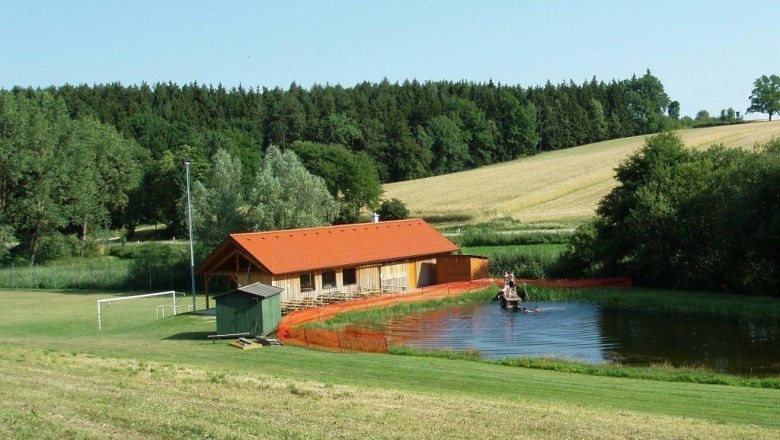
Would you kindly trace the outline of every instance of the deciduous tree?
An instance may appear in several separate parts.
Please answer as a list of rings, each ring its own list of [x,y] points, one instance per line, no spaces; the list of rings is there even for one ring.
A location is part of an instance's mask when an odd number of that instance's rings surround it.
[[[747,111],[749,113],[768,113],[770,122],[774,113],[780,113],[780,76],[776,75],[763,75],[756,80],[750,98],[751,104]]]
[[[330,194],[323,179],[308,172],[294,152],[290,150],[283,152],[276,146],[270,146],[267,151],[252,187],[246,210],[252,229],[256,231],[318,226],[329,224],[335,219],[339,209],[338,204]]]

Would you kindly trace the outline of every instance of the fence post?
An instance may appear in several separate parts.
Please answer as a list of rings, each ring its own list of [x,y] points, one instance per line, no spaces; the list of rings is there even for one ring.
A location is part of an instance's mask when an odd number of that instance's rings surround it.
[[[15,263],[12,263],[12,281],[14,291],[16,289],[15,282]]]

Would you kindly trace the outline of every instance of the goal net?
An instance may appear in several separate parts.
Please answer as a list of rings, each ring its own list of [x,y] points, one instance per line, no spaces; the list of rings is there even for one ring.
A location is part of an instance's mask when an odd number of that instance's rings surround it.
[[[186,294],[173,291],[161,292],[128,296],[119,296],[97,300],[97,309],[98,329],[102,330],[105,320],[110,320],[113,324],[132,323],[150,320],[153,315],[157,319],[192,310],[192,304],[177,303],[177,297]]]

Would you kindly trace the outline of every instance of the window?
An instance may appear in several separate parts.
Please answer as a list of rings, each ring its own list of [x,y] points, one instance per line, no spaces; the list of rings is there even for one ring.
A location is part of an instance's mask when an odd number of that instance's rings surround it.
[[[336,275],[335,271],[323,271],[322,276],[322,284],[324,289],[336,288]]]
[[[312,273],[304,273],[300,275],[300,287],[301,291],[314,290],[315,288],[314,281],[314,277]]]
[[[352,285],[357,283],[356,280],[356,270],[353,268],[349,269],[344,269],[342,273],[343,275],[343,285]]]

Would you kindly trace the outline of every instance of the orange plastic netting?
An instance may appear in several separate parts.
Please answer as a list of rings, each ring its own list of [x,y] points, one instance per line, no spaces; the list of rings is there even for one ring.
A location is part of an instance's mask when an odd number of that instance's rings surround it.
[[[503,281],[489,279],[443,284],[416,289],[401,293],[371,296],[361,299],[332,304],[316,308],[295,311],[283,317],[279,325],[279,339],[289,345],[346,352],[388,353],[387,336],[382,332],[351,329],[341,331],[322,329],[304,329],[296,326],[304,323],[329,319],[343,313],[391,306],[396,304],[417,302],[461,295],[465,293],[486,288],[492,285],[501,285]],[[632,278],[603,278],[597,279],[519,280],[540,287],[571,288],[620,287],[632,287]]]
[[[337,331],[320,329],[304,329],[294,327],[307,322],[326,320],[343,313],[391,306],[396,304],[417,302],[454,296],[489,287],[494,280],[484,279],[467,282],[458,282],[420,288],[401,293],[371,296],[361,299],[332,304],[316,308],[295,311],[283,317],[279,326],[279,337],[285,344],[331,350],[351,352],[364,352],[387,353],[387,344],[385,334],[381,332],[356,330]]]

